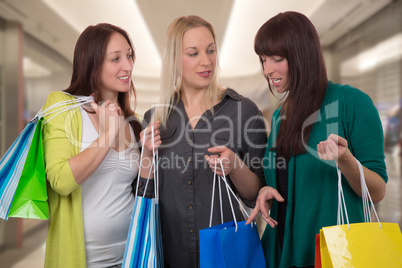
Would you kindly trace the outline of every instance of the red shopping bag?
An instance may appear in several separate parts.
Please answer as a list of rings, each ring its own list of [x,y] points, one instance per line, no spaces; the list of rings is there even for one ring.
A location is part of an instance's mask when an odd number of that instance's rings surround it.
[[[315,268],[321,268],[321,262],[320,245],[320,234],[318,234],[316,235],[315,250]]]

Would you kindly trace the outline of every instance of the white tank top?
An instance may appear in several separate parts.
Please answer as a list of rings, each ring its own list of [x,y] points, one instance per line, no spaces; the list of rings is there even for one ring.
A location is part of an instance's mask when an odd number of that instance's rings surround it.
[[[130,146],[125,150],[120,153],[111,148],[104,160],[94,173],[85,181],[81,184],[82,202],[87,267],[106,267],[122,263],[129,227],[134,205],[134,198],[131,184],[137,176],[140,156],[138,147],[136,145],[133,131],[130,126],[131,141]],[[83,127],[81,151],[85,150],[99,136],[87,113],[80,106]]]

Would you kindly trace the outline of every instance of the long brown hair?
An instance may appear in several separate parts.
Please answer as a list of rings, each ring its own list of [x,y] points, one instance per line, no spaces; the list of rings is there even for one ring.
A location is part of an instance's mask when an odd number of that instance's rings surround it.
[[[287,59],[289,68],[287,90],[288,95],[283,104],[281,110],[281,122],[276,142],[276,150],[279,155],[285,157],[288,161],[291,156],[297,155],[306,152],[305,145],[307,143],[313,124],[310,124],[304,128],[305,121],[312,115],[319,110],[324,97],[328,81],[323,53],[318,34],[314,26],[306,16],[300,13],[288,11],[288,12],[280,13],[270,19],[260,27],[255,38],[254,49],[257,55],[262,56],[279,56]],[[273,93],[271,86],[267,77],[270,90]],[[262,60],[260,56],[261,64]]]
[[[73,62],[73,71],[70,86],[64,91],[73,95],[90,96],[92,93],[96,102],[103,100],[100,89],[101,85],[101,71],[105,56],[108,43],[113,33],[120,33],[127,41],[133,52],[133,62],[135,58],[134,48],[130,38],[124,30],[111,24],[105,23],[88,26],[80,35],[75,46]],[[142,127],[138,119],[134,114],[134,111],[130,104],[132,100],[134,108],[136,104],[136,91],[133,82],[130,80],[130,88],[129,92],[119,92],[118,97],[118,103],[122,110],[126,119],[130,119],[129,121],[134,131],[137,142]]]

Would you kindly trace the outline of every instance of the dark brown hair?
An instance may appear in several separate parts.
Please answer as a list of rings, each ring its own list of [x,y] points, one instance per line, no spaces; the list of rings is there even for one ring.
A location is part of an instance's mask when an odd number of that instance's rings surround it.
[[[100,23],[100,24],[88,26],[80,35],[75,46],[73,62],[73,71],[70,86],[64,91],[73,95],[90,96],[92,93],[96,102],[103,100],[100,90],[101,84],[101,76],[100,76],[105,56],[108,43],[113,33],[120,33],[127,41],[133,52],[133,62],[135,58],[134,48],[130,38],[124,30],[116,26],[106,23]],[[124,114],[125,118],[130,118],[130,124],[134,131],[137,142],[139,139],[139,134],[141,130],[141,125],[137,118],[134,115],[134,111],[131,107],[130,93],[132,94],[135,108],[136,102],[136,91],[132,81],[130,83],[130,92],[120,92],[118,95],[118,103]]]
[[[292,155],[296,155],[306,152],[305,145],[307,143],[313,124],[309,124],[304,128],[304,124],[309,117],[319,110],[324,97],[328,81],[322,49],[317,31],[309,19],[301,13],[288,11],[288,12],[280,13],[270,19],[260,27],[255,38],[254,48],[257,55],[262,56],[279,56],[287,59],[289,71],[288,76],[287,93],[288,95],[283,104],[281,110],[281,121],[275,147],[278,154],[289,160]],[[270,90],[273,93],[271,86],[267,77]]]

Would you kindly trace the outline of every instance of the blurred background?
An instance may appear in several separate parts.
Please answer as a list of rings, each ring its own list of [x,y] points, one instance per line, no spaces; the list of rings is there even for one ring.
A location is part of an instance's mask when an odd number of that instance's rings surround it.
[[[165,32],[169,24],[177,17],[185,15],[198,15],[212,23],[216,30],[222,84],[233,88],[256,103],[268,120],[279,104],[278,97],[271,96],[266,82],[262,75],[259,61],[253,50],[254,36],[258,29],[266,20],[280,12],[291,10],[302,12],[310,18],[318,30],[324,51],[329,79],[335,82],[349,84],[360,89],[370,95],[379,112],[382,121],[385,138],[386,160],[389,178],[386,197],[377,207],[381,221],[402,223],[401,170],[400,150],[401,142],[402,46],[402,0],[205,0],[201,1],[179,0],[0,0],[0,152],[2,156],[25,125],[40,109],[50,91],[65,89],[69,84],[72,71],[73,50],[78,36],[87,26],[102,22],[112,23],[125,29],[132,38],[137,56],[132,77],[137,91],[137,101],[136,112],[141,115],[159,100],[159,82],[162,49]],[[10,218],[7,222],[0,218],[0,267],[43,267],[44,249],[47,221]]]

